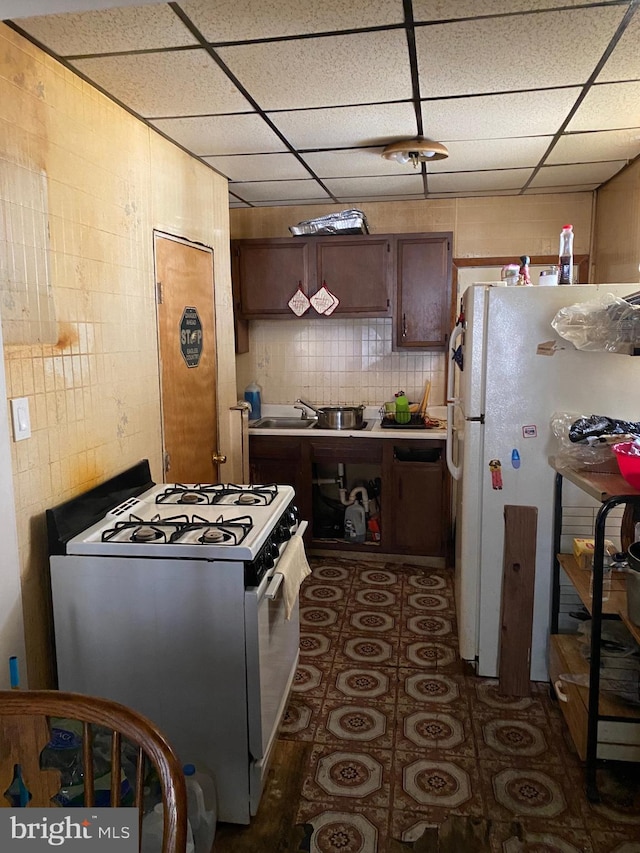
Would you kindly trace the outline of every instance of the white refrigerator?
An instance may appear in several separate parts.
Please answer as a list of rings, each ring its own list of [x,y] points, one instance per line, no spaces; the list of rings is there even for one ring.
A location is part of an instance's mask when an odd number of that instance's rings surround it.
[[[447,394],[448,427],[447,460],[455,485],[455,584],[460,656],[472,663],[478,676],[498,676],[504,536],[504,505],[537,506],[537,535],[530,678],[539,681],[548,680],[547,652],[550,617],[553,555],[552,536],[554,473],[547,459],[558,448],[550,426],[553,413],[597,414],[634,421],[640,421],[640,358],[614,353],[580,351],[553,331],[551,321],[561,307],[593,299],[606,292],[623,298],[638,289],[633,285],[510,287],[473,284],[462,295],[463,324],[456,326],[451,336]],[[462,355],[462,371],[452,354]]]

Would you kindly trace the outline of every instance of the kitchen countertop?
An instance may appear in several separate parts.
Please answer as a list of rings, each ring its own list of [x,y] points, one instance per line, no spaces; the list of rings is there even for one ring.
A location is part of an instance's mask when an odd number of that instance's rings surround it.
[[[272,436],[278,435],[293,436],[389,439],[446,440],[446,427],[432,429],[404,428],[382,428],[380,421],[379,407],[374,406],[365,408],[364,419],[368,424],[365,428],[357,430],[336,430],[312,428],[273,429],[263,428],[253,429],[249,421],[249,436],[263,435]],[[301,412],[292,405],[268,404],[263,404],[261,408],[261,417],[300,417]],[[446,423],[446,406],[433,406],[427,408],[427,414]]]

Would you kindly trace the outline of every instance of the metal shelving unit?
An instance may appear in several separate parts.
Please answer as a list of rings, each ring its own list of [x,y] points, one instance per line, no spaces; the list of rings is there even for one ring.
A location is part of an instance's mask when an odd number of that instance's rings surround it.
[[[560,597],[560,569],[563,569],[591,617],[591,642],[589,662],[583,661],[583,669],[588,675],[589,688],[581,688],[586,691],[587,721],[585,770],[587,795],[591,801],[599,801],[596,775],[598,756],[598,727],[600,722],[640,724],[640,708],[635,708],[614,697],[600,695],[601,636],[603,619],[621,619],[635,640],[640,643],[640,628],[630,621],[627,614],[626,575],[613,579],[609,598],[603,602],[603,564],[606,520],[611,510],[622,504],[634,504],[640,506],[640,492],[628,484],[619,474],[576,471],[560,465],[552,458],[549,462],[556,472],[554,512],[554,562],[551,633],[556,636],[557,647],[571,655],[570,637],[558,634],[558,617]],[[601,504],[596,517],[594,533],[594,558],[592,571],[580,569],[573,555],[560,553],[562,526],[562,492],[563,478],[569,481]],[[577,663],[577,656],[573,655],[573,663]]]

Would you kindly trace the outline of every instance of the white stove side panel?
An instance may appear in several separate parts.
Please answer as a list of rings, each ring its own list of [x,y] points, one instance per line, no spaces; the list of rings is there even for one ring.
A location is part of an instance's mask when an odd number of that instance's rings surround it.
[[[249,765],[244,628],[244,583],[242,567],[232,563],[210,563],[194,560],[158,560],[73,556],[51,557],[51,575],[59,688],[110,698],[136,709],[157,723],[181,758],[213,773],[217,783],[219,820],[238,823],[249,823]]]

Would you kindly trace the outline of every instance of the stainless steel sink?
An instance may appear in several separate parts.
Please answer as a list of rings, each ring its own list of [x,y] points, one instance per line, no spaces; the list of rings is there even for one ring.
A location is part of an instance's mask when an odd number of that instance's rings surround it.
[[[317,418],[285,417],[265,417],[249,423],[250,429],[280,429],[287,430],[312,428],[317,422]]]

